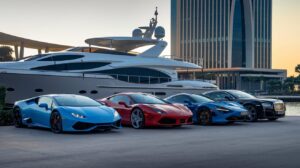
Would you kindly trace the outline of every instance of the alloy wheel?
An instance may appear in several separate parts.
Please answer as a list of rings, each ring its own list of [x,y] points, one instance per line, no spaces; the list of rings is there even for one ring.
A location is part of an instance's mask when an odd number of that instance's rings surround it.
[[[143,110],[138,109],[134,109],[131,114],[131,121],[133,128],[134,128],[138,129],[143,128],[144,124],[144,115],[142,111]]]
[[[61,115],[57,112],[53,112],[51,115],[50,124],[51,122],[51,130],[55,133],[61,133],[62,131],[62,122]]]

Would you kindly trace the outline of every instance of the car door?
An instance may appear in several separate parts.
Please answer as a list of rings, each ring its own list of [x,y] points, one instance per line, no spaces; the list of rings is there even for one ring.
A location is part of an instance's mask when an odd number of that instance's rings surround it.
[[[49,127],[50,125],[50,117],[52,109],[53,102],[52,98],[48,97],[40,97],[38,101],[38,106],[35,112],[33,120],[37,125],[44,127]],[[47,104],[48,107],[47,108],[43,107],[40,107],[41,104]]]
[[[131,99],[126,95],[117,95],[112,97],[111,97],[108,99],[110,103],[110,106],[117,110],[120,115],[121,115],[123,123],[124,122],[130,122],[130,118],[131,108],[130,106],[132,103]],[[120,102],[124,102],[126,105],[127,106],[120,104]]]

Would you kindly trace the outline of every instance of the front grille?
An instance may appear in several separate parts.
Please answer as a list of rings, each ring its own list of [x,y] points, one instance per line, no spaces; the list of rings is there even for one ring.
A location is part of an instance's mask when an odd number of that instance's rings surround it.
[[[83,130],[88,129],[94,126],[95,126],[95,124],[80,122],[78,122],[74,124],[73,127],[74,129],[79,130]]]
[[[285,108],[284,103],[275,103],[274,106],[275,111],[285,111]]]
[[[176,119],[166,118],[164,118],[160,120],[159,123],[164,124],[176,124]]]
[[[180,119],[180,123],[185,123],[185,119]]]
[[[73,125],[73,128],[77,130],[84,130],[89,129],[95,126],[98,126],[95,128],[101,129],[99,128],[104,128],[113,127],[117,128],[121,126],[121,120],[119,120],[113,123],[98,123],[94,124],[92,123],[78,122]]]

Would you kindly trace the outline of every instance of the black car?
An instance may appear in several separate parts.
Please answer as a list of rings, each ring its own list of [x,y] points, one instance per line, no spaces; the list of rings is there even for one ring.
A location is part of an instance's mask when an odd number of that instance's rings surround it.
[[[217,90],[215,91],[211,91],[204,93],[204,95],[216,101],[232,101],[237,102],[243,105],[248,110],[250,114],[249,119],[250,117],[250,121],[256,121],[259,119],[268,119],[272,121],[277,120],[277,119],[285,116],[285,112],[286,110],[284,102],[282,100],[274,99],[264,99],[258,98],[250,94],[237,90]]]

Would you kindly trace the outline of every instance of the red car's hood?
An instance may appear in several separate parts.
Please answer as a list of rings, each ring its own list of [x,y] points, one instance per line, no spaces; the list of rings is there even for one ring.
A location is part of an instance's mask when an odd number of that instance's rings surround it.
[[[177,114],[184,115],[192,115],[192,112],[188,109],[183,106],[179,105],[169,104],[147,104],[146,106],[153,108],[155,108],[163,111],[168,114],[175,114],[179,115]]]

